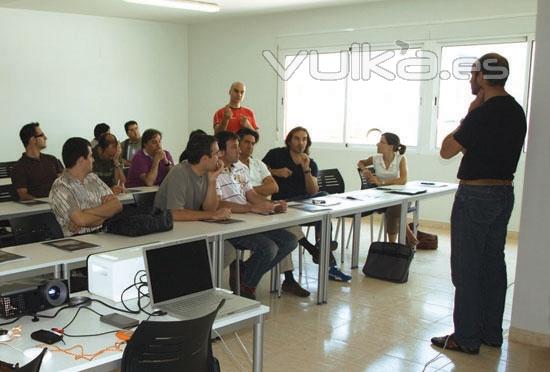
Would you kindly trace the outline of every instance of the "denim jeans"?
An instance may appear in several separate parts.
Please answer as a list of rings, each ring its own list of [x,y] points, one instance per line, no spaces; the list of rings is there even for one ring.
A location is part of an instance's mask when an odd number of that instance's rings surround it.
[[[462,346],[470,348],[479,348],[482,339],[489,343],[502,344],[502,323],[507,285],[507,278],[504,251],[508,222],[513,208],[514,200],[513,186],[482,186],[460,185],[456,194],[451,217],[451,267],[452,281],[455,287],[454,322],[456,340]]]
[[[251,288],[255,288],[264,274],[270,270],[280,261],[297,247],[297,241],[294,235],[285,229],[279,229],[261,233],[229,239],[236,249],[246,250],[250,250],[252,254],[250,258],[244,263],[245,267],[245,272],[243,280],[244,285]]]

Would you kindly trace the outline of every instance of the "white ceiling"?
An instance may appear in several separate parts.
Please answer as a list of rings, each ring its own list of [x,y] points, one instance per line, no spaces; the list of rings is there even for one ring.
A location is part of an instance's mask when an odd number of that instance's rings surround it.
[[[384,0],[217,0],[204,0],[218,3],[221,7],[221,11],[214,14],[175,9],[171,9],[128,3],[121,0],[0,0],[0,7],[80,14],[138,19],[179,23],[193,23],[207,21],[234,16],[266,13],[340,5],[345,4],[375,2]]]

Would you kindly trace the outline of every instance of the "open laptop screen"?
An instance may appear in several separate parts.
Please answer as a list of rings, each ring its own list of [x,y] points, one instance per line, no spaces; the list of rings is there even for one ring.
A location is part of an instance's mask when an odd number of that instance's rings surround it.
[[[146,262],[148,274],[148,282],[154,304],[156,304],[166,301],[213,288],[207,248],[207,243],[205,239],[196,241],[184,243],[180,243],[159,248],[155,248],[146,250]]]

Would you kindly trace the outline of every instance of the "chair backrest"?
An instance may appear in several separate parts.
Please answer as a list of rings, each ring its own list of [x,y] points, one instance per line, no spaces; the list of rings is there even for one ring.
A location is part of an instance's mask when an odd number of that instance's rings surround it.
[[[377,187],[377,185],[375,184],[370,183],[367,178],[363,175],[363,172],[359,169],[358,168],[358,173],[360,178],[361,184],[361,190],[373,188]],[[374,169],[370,167],[369,166],[369,170],[373,173],[374,173]]]
[[[335,168],[333,169],[318,170],[317,180],[319,187],[319,191],[323,191],[329,193],[329,194],[342,193],[345,191],[345,184],[343,178],[338,169]]]
[[[62,230],[57,221],[53,213],[47,212],[48,213],[35,214],[21,217],[11,218],[9,222],[12,229],[13,237],[16,245],[26,244],[35,242],[46,241],[61,238],[64,236]]]
[[[16,194],[15,190],[12,184],[7,184],[9,185],[0,185],[0,202],[14,201],[18,199],[15,194]]]
[[[12,161],[8,162],[0,162],[0,178],[9,178],[11,175],[11,171],[16,162],[15,161]]]
[[[211,330],[218,311],[223,305],[226,300],[222,300],[214,311],[200,318],[181,321],[142,321],[128,342],[122,357],[121,372],[168,372],[179,371],[210,372],[212,366],[216,361],[212,354],[211,343]]]
[[[143,210],[149,212],[153,210],[154,202],[156,194],[156,192],[150,192],[146,193],[135,193],[133,194],[135,205],[135,206],[141,210]]]
[[[39,372],[42,362],[44,356],[48,350],[47,348],[44,348],[40,354],[34,359],[30,362],[24,366],[15,369],[15,371],[20,372]]]

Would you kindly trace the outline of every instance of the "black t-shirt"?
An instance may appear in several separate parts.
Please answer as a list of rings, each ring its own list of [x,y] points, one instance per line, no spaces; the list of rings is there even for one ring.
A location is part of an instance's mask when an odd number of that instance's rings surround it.
[[[305,185],[305,179],[302,167],[298,164],[295,164],[291,157],[289,149],[285,147],[271,149],[262,160],[271,169],[287,168],[292,171],[292,175],[288,178],[284,178],[273,176],[279,187],[279,192],[272,195],[272,200],[290,199],[291,198],[304,197],[308,196]],[[317,165],[313,159],[310,159],[310,167],[312,176],[317,177],[318,171]]]
[[[512,180],[514,176],[523,145],[526,132],[526,120],[524,111],[511,95],[493,97],[471,112],[465,117],[459,129],[454,135],[455,140],[466,149],[459,168],[457,176],[460,180],[493,179]]]

